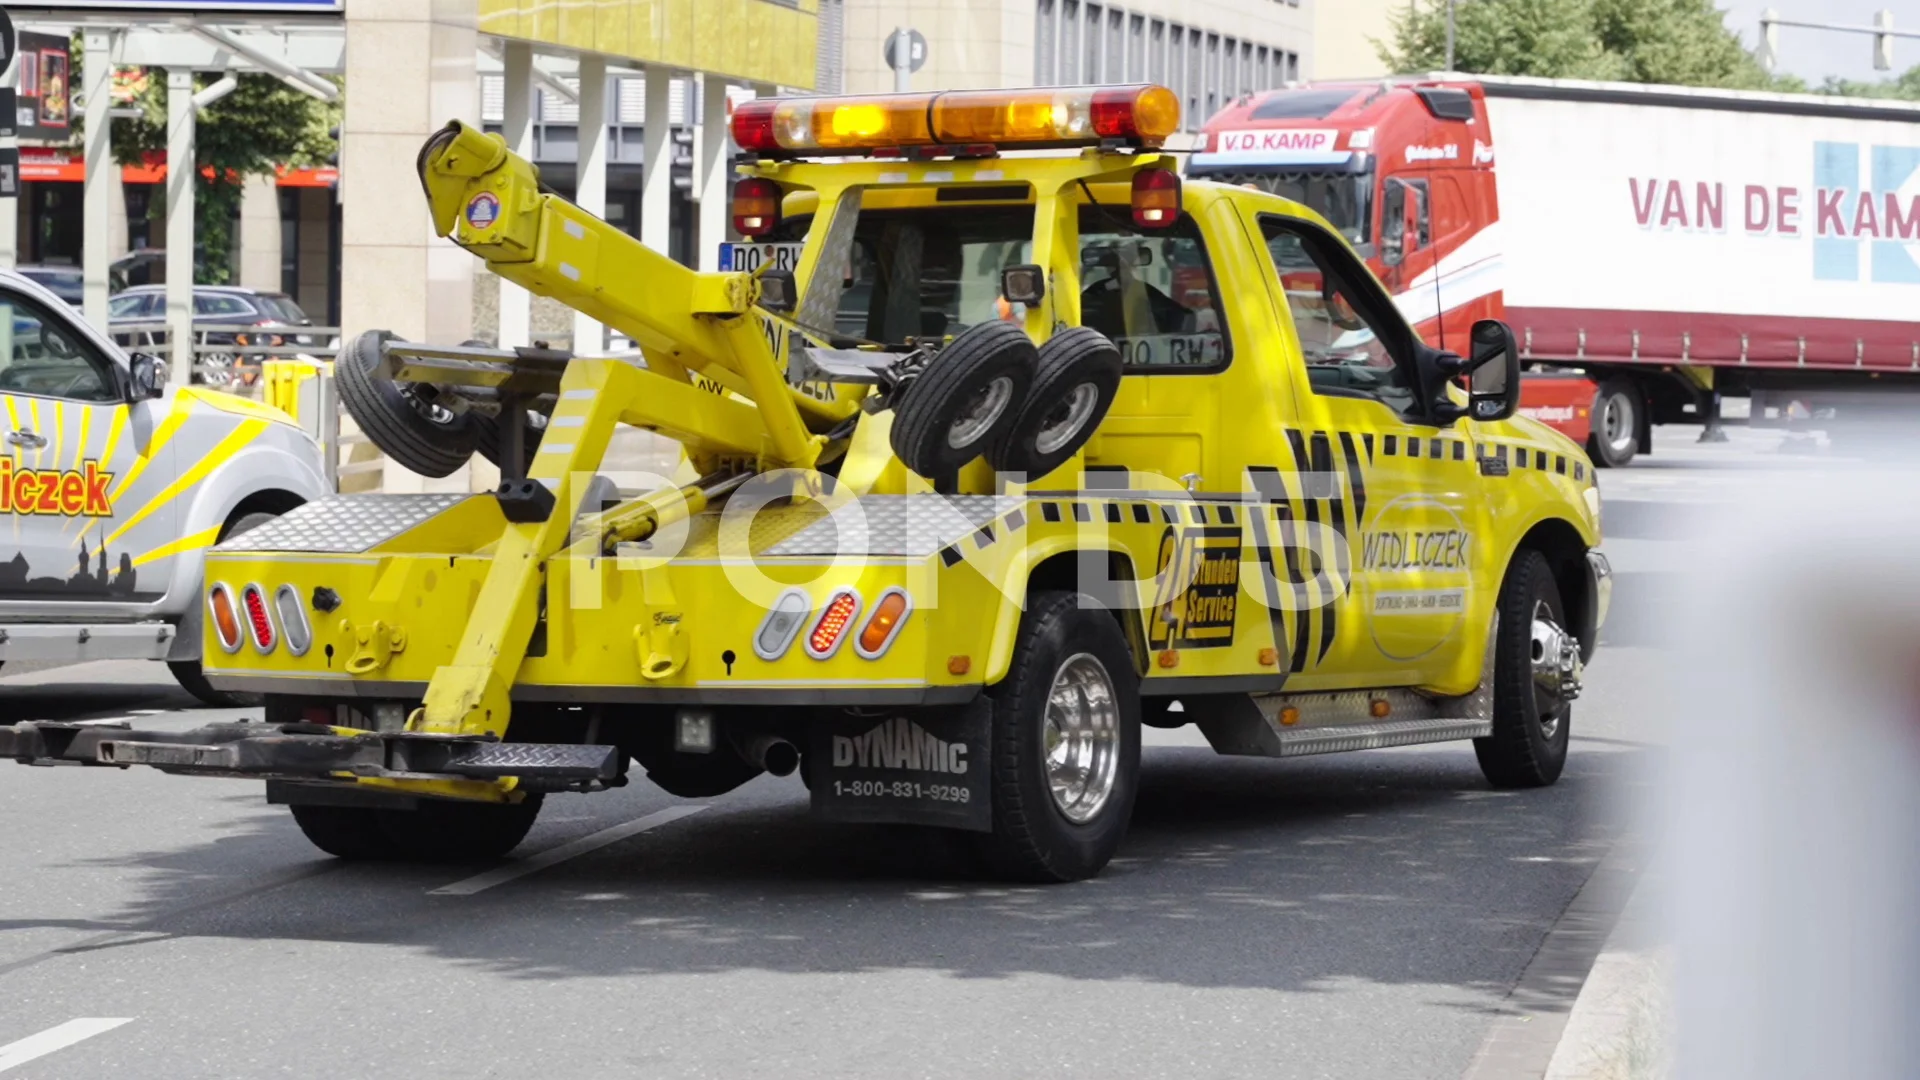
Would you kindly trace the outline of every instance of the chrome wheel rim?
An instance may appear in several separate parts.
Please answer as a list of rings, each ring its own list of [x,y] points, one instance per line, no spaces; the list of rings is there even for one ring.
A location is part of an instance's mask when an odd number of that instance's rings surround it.
[[[950,448],[962,449],[977,443],[993,426],[1005,411],[1012,397],[1013,382],[1010,376],[1003,376],[994,379],[971,395],[963,409],[950,426],[948,440]]]
[[[1110,797],[1117,779],[1120,747],[1120,715],[1112,681],[1104,665],[1092,654],[1080,653],[1068,657],[1057,670],[1047,699],[1043,727],[1046,770],[1052,800],[1062,816],[1074,824],[1084,824],[1096,817]]]
[[[1578,646],[1569,633],[1558,624],[1551,608],[1545,601],[1536,601],[1531,622],[1530,656],[1536,708],[1543,738],[1551,741],[1558,733],[1569,699],[1567,682],[1569,675],[1566,659],[1567,649],[1577,650]],[[1578,675],[1573,673],[1573,693],[1578,693]]]
[[[1602,407],[1601,427],[1603,440],[1614,450],[1624,450],[1635,437],[1631,406],[1623,394],[1614,393],[1607,396]]]
[[[1053,453],[1069,442],[1080,430],[1091,416],[1097,402],[1098,390],[1092,383],[1083,383],[1076,386],[1065,400],[1052,412],[1036,437],[1036,450],[1043,455]]]

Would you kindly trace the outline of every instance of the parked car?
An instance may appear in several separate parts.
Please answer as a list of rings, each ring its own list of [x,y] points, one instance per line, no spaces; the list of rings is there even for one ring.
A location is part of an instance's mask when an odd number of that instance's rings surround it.
[[[49,290],[61,300],[78,309],[83,304],[83,272],[78,266],[23,265],[16,268],[18,273]]]
[[[195,370],[195,381],[214,386],[250,384],[258,378],[260,362],[270,354],[250,354],[244,351],[247,346],[274,347],[323,344],[317,336],[299,333],[293,328],[313,326],[313,321],[292,298],[283,293],[228,286],[194,286],[193,294],[195,327],[217,326],[223,329],[205,333],[207,345],[232,345],[234,350],[202,354]],[[109,321],[116,334],[146,325],[157,327],[166,320],[166,290],[164,284],[129,287],[109,301]],[[259,331],[225,329],[239,326],[263,328]]]

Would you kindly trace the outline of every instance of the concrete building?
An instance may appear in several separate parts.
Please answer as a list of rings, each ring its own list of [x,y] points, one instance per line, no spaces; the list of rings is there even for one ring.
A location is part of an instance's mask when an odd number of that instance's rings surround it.
[[[1312,78],[1323,80],[1380,77],[1391,73],[1379,57],[1376,43],[1389,41],[1391,34],[1391,15],[1408,7],[1408,0],[1327,0],[1316,5],[1314,20],[1315,63]]]
[[[1133,82],[1161,82],[1181,94],[1186,130],[1196,131],[1214,111],[1237,95],[1311,77],[1315,69],[1315,17],[1322,0],[1116,0],[821,0],[822,34],[839,29],[844,89],[850,92],[892,91],[894,74],[884,61],[884,43],[895,27],[903,24],[919,31],[929,41],[926,65],[913,76],[913,87],[932,89]],[[832,52],[831,40],[821,48],[823,58]]]

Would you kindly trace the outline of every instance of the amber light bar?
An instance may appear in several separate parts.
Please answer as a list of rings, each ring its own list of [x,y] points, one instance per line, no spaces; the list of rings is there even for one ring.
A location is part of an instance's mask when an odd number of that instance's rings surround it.
[[[774,157],[808,154],[853,154],[926,147],[1067,147],[1099,145],[1109,141],[1145,148],[1158,148],[1179,126],[1178,96],[1163,86],[1140,84],[1125,86],[1050,87],[1021,90],[990,90],[846,97],[764,98],[738,104],[732,112],[733,139],[746,151]]]

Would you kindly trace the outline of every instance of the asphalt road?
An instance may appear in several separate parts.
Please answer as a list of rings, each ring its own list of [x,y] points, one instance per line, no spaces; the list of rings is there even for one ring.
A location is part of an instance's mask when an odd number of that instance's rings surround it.
[[[1619,588],[1614,613],[1575,716],[1572,758],[1557,787],[1518,794],[1488,789],[1465,743],[1282,762],[1218,758],[1186,732],[1152,732],[1133,830],[1120,856],[1097,881],[1053,888],[1004,887],[983,877],[959,847],[924,831],[812,824],[799,780],[762,778],[723,798],[684,802],[641,783],[613,794],[550,797],[537,829],[505,867],[350,867],[319,855],[255,784],[92,769],[0,767],[0,1073],[14,1077],[720,1077],[1193,1076],[1457,1078],[1470,1068],[1497,1019],[1524,1007],[1513,991],[1573,899],[1617,842],[1644,838],[1639,796],[1657,781],[1663,581],[1681,570],[1690,513],[1794,462],[1770,452],[1771,440],[1744,432],[1736,446],[1693,449],[1671,435],[1646,466],[1602,475]],[[192,726],[232,714],[195,710],[158,665],[104,664],[0,677],[0,717],[132,717],[143,726]],[[546,865],[535,857],[625,824],[621,838]],[[1582,975],[1573,970],[1544,986],[1549,1011],[1566,1006]]]

